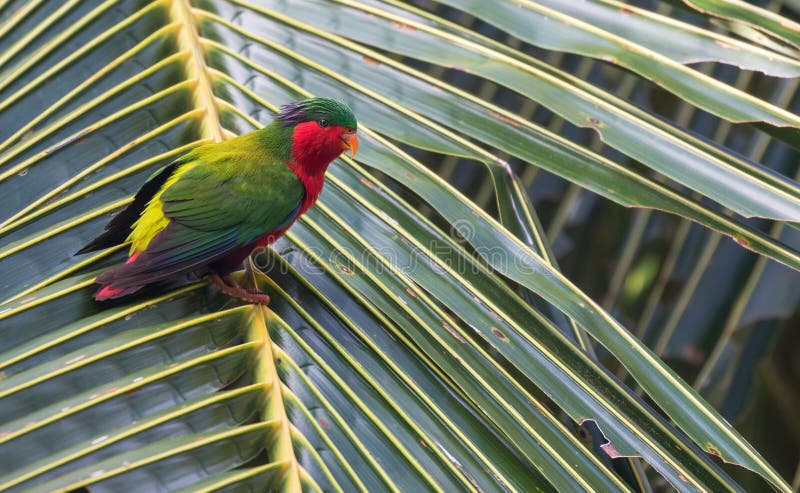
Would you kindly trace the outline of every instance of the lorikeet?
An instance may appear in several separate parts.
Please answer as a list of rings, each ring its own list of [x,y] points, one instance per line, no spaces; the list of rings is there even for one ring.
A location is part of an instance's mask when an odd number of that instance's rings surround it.
[[[328,165],[346,149],[355,154],[358,147],[357,122],[350,108],[342,102],[328,98],[314,98],[283,105],[272,123],[261,129],[223,142],[200,146],[161,169],[149,178],[136,194],[132,203],[112,218],[101,235],[75,254],[87,253],[127,242],[131,243],[128,261],[103,272],[95,281],[103,286],[95,295],[96,300],[105,300],[128,295],[149,284],[190,272],[210,270],[212,281],[225,293],[253,303],[269,303],[268,295],[247,290],[237,285],[230,275],[254,249],[275,242],[316,200],[321,190]]]

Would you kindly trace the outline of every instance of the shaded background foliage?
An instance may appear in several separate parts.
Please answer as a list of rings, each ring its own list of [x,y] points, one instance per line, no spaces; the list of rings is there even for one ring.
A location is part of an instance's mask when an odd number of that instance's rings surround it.
[[[679,217],[654,210],[629,209],[604,199],[551,173],[506,156],[529,193],[563,272],[634,332],[691,383],[787,477],[797,477],[795,485],[800,487],[800,429],[796,415],[800,406],[800,279],[795,272],[743,249],[732,240]],[[615,65],[577,55],[548,51],[531,45],[467,13],[429,1],[418,0],[413,3],[539,58],[660,116],[795,179],[800,171],[800,150],[748,124],[732,124],[691,105],[658,86]],[[612,158],[634,166],[638,164],[603,143],[594,131],[570,124],[551,111],[503,87],[459,70],[432,66],[405,59],[432,73]],[[706,62],[695,65],[698,70],[796,113],[800,112],[800,80],[772,77],[723,64]],[[495,198],[484,167],[464,159],[427,155],[421,159],[487,210],[497,214]],[[700,26],[708,26],[708,19],[679,2],[639,1],[625,2]],[[790,2],[747,0],[751,4],[768,9],[796,21],[800,20],[800,6]],[[750,491],[765,487],[760,481],[731,467],[729,471]],[[800,245],[800,234],[796,229],[784,228],[780,239],[789,245]],[[613,357],[598,347],[602,362],[624,375]],[[761,229],[770,230],[770,221],[750,220]]]

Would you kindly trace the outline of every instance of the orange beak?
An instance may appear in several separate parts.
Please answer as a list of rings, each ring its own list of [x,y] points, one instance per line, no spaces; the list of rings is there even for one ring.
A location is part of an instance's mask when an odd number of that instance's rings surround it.
[[[359,142],[355,130],[347,130],[342,134],[341,139],[343,143],[343,150],[350,150],[351,156],[355,156],[358,149]]]

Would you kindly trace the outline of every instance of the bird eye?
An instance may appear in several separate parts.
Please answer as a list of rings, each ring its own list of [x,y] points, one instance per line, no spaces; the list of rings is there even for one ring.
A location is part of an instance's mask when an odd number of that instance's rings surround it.
[[[318,125],[323,128],[325,128],[329,126],[329,124],[328,120],[324,119],[320,119],[319,121],[318,119]]]

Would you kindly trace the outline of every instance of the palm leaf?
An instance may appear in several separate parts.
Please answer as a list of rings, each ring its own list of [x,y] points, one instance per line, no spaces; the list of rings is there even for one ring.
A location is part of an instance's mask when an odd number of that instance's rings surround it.
[[[784,478],[690,386],[558,268],[545,233],[508,156],[555,173],[620,205],[668,211],[733,238],[762,255],[762,263],[800,267],[800,256],[792,243],[746,219],[750,216],[798,222],[800,209],[796,182],[661,119],[558,68],[427,11],[392,1],[207,2],[122,0],[102,2],[12,2],[3,6],[0,33],[0,206],[0,321],[0,483],[3,489],[130,489],[393,490],[617,491],[632,488],[609,464],[608,457],[639,456],[678,490],[740,490],[714,455],[754,470],[778,489],[789,490]],[[137,298],[102,305],[90,299],[98,271],[123,257],[120,248],[77,259],[69,255],[93,237],[154,169],[200,143],[221,140],[266,124],[279,104],[316,93],[347,100],[358,115],[363,142],[357,163],[346,158],[333,164],[321,201],[270,251],[257,252],[242,277],[271,294],[270,307],[234,306],[199,279],[155,288]],[[643,29],[668,25],[684,43],[703,42],[703,59],[731,62],[730,45],[746,52],[746,67],[781,76],[797,76],[798,60],[699,28],[639,12],[629,42],[642,45],[615,60],[693,104],[731,121],[761,121],[775,138],[794,139],[796,114],[683,65],[691,61],[642,37]],[[470,72],[531,98],[576,125],[595,129],[617,153],[613,157],[581,145],[438,77],[400,56]],[[527,2],[517,17],[474,9],[474,2],[446,2],[542,47],[600,58],[598,45],[622,40],[589,16],[575,21],[568,35],[526,39],[519,23],[562,21],[576,13],[554,2]],[[483,164],[497,199],[498,219],[430,169],[439,154]],[[602,343],[647,393],[648,402],[598,361],[591,341]],[[582,441],[575,424],[596,423],[605,438],[599,453]],[[421,202],[436,211],[427,217],[414,209]],[[596,0],[596,13],[618,3]],[[644,164],[631,167],[624,154]]]

